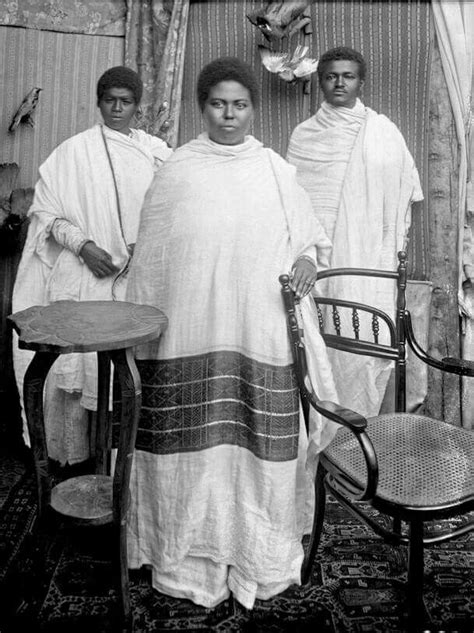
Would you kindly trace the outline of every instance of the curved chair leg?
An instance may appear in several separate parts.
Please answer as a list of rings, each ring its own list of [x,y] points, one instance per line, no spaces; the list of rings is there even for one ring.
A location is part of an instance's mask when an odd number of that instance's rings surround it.
[[[118,527],[119,555],[119,598],[121,607],[122,623],[122,633],[127,633],[133,629],[133,621],[131,608],[129,576],[128,567],[127,544],[127,525],[125,521]]]
[[[318,463],[314,486],[315,493],[314,508],[314,514],[312,530],[309,544],[308,551],[303,562],[302,571],[302,584],[309,582],[312,568],[321,537],[325,513],[326,491],[325,492],[324,480],[326,475],[326,471],[322,465]]]
[[[49,475],[49,468],[43,406],[44,386],[49,370],[60,354],[49,352],[37,352],[31,361],[25,373],[23,388],[25,413],[27,420],[36,476],[38,500],[38,514],[40,517],[50,502],[51,490],[51,483]]]
[[[409,615],[410,623],[414,625],[422,625],[425,619],[425,610],[423,598],[424,563],[423,540],[423,521],[415,520],[411,520],[409,528],[408,565],[408,580],[407,585],[408,597]]]
[[[392,528],[394,532],[395,533],[399,535],[401,534],[401,519],[397,517],[394,517],[392,521]]]
[[[113,363],[120,389],[120,428],[118,433],[114,429],[114,437],[118,439],[118,448],[115,466],[113,489],[114,505],[114,522],[118,532],[119,560],[119,592],[124,625],[124,630],[131,630],[132,622],[130,599],[127,548],[127,516],[130,498],[129,491],[129,484],[134,450],[141,406],[141,380],[135,362],[132,349],[122,349],[111,353]]]

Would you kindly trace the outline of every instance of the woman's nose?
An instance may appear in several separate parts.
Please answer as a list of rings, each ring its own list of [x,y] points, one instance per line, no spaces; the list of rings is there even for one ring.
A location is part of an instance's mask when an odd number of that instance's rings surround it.
[[[230,105],[226,105],[224,111],[224,117],[227,118],[233,118],[234,114],[232,105],[228,104]]]
[[[122,107],[121,108],[121,103],[118,99],[117,101],[114,101],[112,109],[114,110],[112,111],[121,111]]]

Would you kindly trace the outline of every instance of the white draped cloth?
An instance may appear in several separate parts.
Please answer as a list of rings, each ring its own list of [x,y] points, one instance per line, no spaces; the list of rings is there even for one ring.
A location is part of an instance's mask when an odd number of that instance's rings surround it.
[[[358,98],[354,108],[334,107],[324,101],[316,114],[296,127],[290,139],[287,158],[296,167],[298,181],[309,193],[315,214],[321,221],[332,243],[329,268],[346,267],[361,267],[393,270],[398,266],[397,253],[406,247],[407,234],[411,221],[411,203],[423,199],[418,173],[412,157],[400,132],[393,122],[365,106]],[[367,416],[376,415],[380,409],[390,372],[389,362],[329,350],[337,390],[341,403]],[[393,283],[378,280],[368,283],[355,277],[348,280],[338,276],[323,286],[321,292],[342,299],[353,299],[363,303],[375,304],[393,317],[395,306],[395,288]],[[369,325],[362,323],[362,329],[367,334]]]
[[[34,199],[28,214],[30,223],[13,291],[13,312],[35,305],[46,305],[57,300],[113,300],[113,292],[116,299],[124,299],[126,280],[123,276],[114,286],[114,277],[97,278],[75,252],[58,244],[52,233],[55,219],[68,220],[73,228],[108,252],[118,269],[124,269],[129,259],[128,245],[135,243],[143,200],[156,169],[173,152],[163,141],[140,130],[132,130],[128,136],[99,124],[70,138],[57,147],[39,168],[40,178],[36,185]],[[68,354],[58,358],[48,376],[45,403],[45,422],[50,457],[64,463],[73,463],[87,458],[89,451],[86,409],[96,410],[96,354]],[[33,353],[18,349],[16,338],[13,349],[15,374],[21,396],[24,374]],[[28,430],[24,422],[24,438],[29,445]]]
[[[313,419],[310,438],[311,454],[302,420],[278,275],[289,272],[297,257],[302,254],[327,263],[328,239],[313,214],[307,194],[297,185],[294,168],[251,136],[235,147],[216,144],[205,133],[179,149],[157,174],[145,200],[134,259],[130,270],[127,299],[157,306],[167,315],[170,324],[157,345],[146,345],[137,352],[143,392],[142,411],[132,472],[128,547],[131,568],[150,564],[155,589],[212,608],[232,592],[237,600],[249,609],[257,598],[266,599],[299,581],[303,552],[301,540],[308,523],[311,498],[307,466],[314,470],[314,455],[333,437],[335,424]],[[318,362],[312,377],[323,399],[337,399],[324,344],[316,331],[315,350]]]

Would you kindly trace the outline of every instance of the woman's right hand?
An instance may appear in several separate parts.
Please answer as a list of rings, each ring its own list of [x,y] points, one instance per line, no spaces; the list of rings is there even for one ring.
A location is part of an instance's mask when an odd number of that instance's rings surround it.
[[[100,279],[114,274],[119,271],[119,268],[113,264],[110,254],[96,245],[93,241],[88,241],[83,246],[79,254],[93,274]]]

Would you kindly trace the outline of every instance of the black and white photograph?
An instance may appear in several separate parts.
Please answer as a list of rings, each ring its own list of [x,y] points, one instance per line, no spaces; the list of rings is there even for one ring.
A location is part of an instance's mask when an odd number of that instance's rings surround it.
[[[0,0],[0,633],[310,633],[474,633],[474,0]]]

